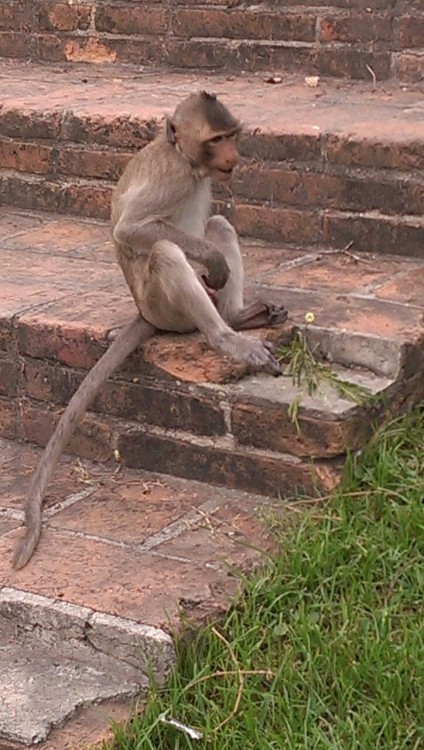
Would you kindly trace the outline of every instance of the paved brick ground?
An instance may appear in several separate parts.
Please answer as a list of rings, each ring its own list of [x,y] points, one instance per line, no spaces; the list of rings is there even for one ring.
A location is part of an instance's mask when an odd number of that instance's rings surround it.
[[[64,457],[48,492],[45,526],[40,545],[30,565],[18,573],[11,571],[10,560],[22,520],[22,502],[30,476],[41,452],[31,446],[0,440],[0,630],[3,643],[8,642],[3,597],[15,599],[25,592],[46,597],[44,606],[52,606],[55,602],[68,603],[122,618],[128,623],[136,621],[165,633],[178,627],[180,612],[196,624],[221,614],[238,587],[237,578],[230,573],[230,567],[248,571],[260,561],[262,551],[270,548],[261,519],[267,507],[262,498],[162,476],[84,462]],[[82,748],[104,736],[111,718],[124,719],[129,705],[108,704],[78,714],[63,732],[53,733],[45,749]],[[23,632],[36,635],[37,607],[21,617],[33,624],[23,626]],[[30,713],[36,709],[25,709],[16,687],[16,710]],[[82,661],[84,644],[79,646],[74,642],[75,657]],[[51,643],[56,633],[47,630],[42,644]],[[118,657],[122,634],[112,648],[113,656]],[[33,663],[38,665],[36,644],[31,641]],[[13,690],[11,683],[1,684],[1,690]],[[0,728],[7,721],[0,709]],[[14,611],[15,622],[19,622],[19,615]],[[121,688],[125,696],[125,678]],[[43,631],[43,620],[38,627]]]

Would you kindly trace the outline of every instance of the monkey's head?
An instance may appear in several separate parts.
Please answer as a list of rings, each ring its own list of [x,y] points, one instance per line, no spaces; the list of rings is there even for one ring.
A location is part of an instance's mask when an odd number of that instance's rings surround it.
[[[178,105],[173,116],[166,119],[166,133],[168,141],[176,146],[179,152],[188,159],[193,168],[197,170],[200,177],[209,176],[225,183],[230,180],[234,169],[239,162],[238,139],[241,129],[240,123],[214,95],[203,91],[189,96]]]

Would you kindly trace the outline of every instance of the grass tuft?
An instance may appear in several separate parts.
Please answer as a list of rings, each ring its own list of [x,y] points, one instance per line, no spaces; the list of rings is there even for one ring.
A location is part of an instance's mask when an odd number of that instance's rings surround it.
[[[358,405],[369,403],[377,398],[368,388],[359,385],[342,379],[339,375],[326,364],[319,361],[315,354],[315,350],[310,347],[304,330],[298,330],[294,338],[286,345],[280,348],[277,354],[277,358],[285,367],[284,375],[291,377],[293,384],[300,389],[298,393],[292,401],[289,407],[289,416],[300,433],[298,414],[304,392],[311,396],[319,392],[321,384],[327,384],[335,390],[339,397],[353,402]]]
[[[274,523],[280,551],[273,559],[265,559],[263,569],[245,584],[245,593],[230,610],[223,623],[205,628],[192,639],[178,640],[178,664],[165,689],[153,691],[143,716],[136,716],[127,729],[115,729],[114,750],[418,750],[424,746],[424,631],[423,608],[424,576],[424,408],[420,408],[376,434],[361,458],[351,460],[346,481],[328,502],[315,504],[312,511],[294,515],[292,522]],[[164,712],[204,734],[201,740],[190,739],[181,731],[162,723],[159,716]]]

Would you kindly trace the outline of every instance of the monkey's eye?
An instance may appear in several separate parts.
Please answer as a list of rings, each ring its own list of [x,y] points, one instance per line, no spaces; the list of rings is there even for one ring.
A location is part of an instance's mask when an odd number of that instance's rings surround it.
[[[224,139],[224,135],[218,135],[208,140],[208,143],[216,144],[220,142]]]

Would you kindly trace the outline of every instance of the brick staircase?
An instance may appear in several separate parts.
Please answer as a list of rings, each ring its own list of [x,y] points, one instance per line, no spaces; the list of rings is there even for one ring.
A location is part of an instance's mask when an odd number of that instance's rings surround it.
[[[201,618],[221,608],[229,592],[217,558],[220,548],[234,561],[226,532],[257,545],[256,507],[304,489],[328,491],[338,480],[346,451],[359,449],[387,412],[398,414],[424,398],[424,92],[424,7],[418,2],[343,0],[332,3],[243,3],[141,2],[11,0],[0,7],[0,259],[0,489],[0,629],[11,641],[10,619],[15,620],[25,649],[30,629],[41,631],[37,665],[45,662],[45,645],[53,630],[67,660],[74,637],[85,644],[88,666],[109,673],[114,662],[124,695],[145,688],[145,670],[119,646],[123,638],[132,654],[147,637],[149,654],[158,642],[167,644],[166,659],[159,659],[161,677],[173,660],[162,610],[163,580],[174,581],[166,605],[173,615],[185,604]],[[291,311],[288,325],[260,334],[287,342],[311,310],[316,320],[307,329],[308,340],[344,379],[369,387],[381,400],[361,408],[327,388],[301,400],[298,430],[288,414],[297,392],[289,378],[246,377],[241,369],[210,352],[200,336],[158,335],[137,352],[105,387],[69,445],[69,452],[97,462],[69,475],[70,457],[65,458],[47,499],[46,532],[31,566],[18,574],[10,571],[10,556],[22,519],[21,502],[37,453],[29,443],[44,445],[64,404],[107,345],[109,332],[127,322],[135,308],[114,260],[108,224],[111,189],[129,156],[152,139],[162,118],[187,92],[204,88],[216,91],[244,122],[243,161],[230,191],[216,191],[215,208],[229,217],[241,235],[250,292],[265,288]],[[47,720],[35,698],[33,723],[9,723],[10,706],[0,713],[0,741],[15,747],[44,737],[79,705],[96,700],[89,681],[80,697],[72,693],[65,711]],[[115,681],[97,697],[104,700],[121,692]],[[60,634],[70,621],[79,623],[62,645]],[[249,551],[235,558],[242,567],[256,562]],[[86,492],[86,476],[98,477],[96,488]],[[317,87],[306,85],[305,76],[320,75]],[[146,589],[136,578],[142,560]],[[101,665],[96,652],[101,639],[105,656]],[[113,460],[126,467],[116,476]],[[148,516],[155,527],[141,530]]]

